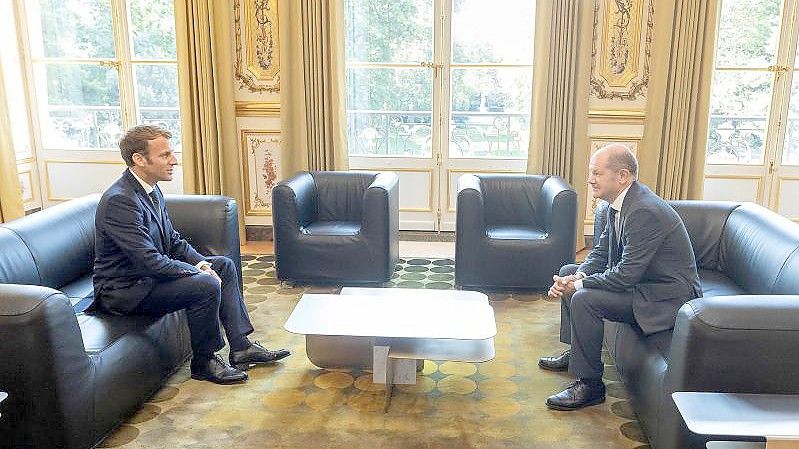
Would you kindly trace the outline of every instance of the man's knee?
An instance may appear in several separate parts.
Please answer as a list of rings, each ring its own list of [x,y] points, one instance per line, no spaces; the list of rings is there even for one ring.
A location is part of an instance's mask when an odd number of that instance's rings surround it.
[[[214,269],[220,273],[231,273],[235,274],[236,267],[233,261],[229,257],[223,256],[214,256],[212,259],[212,264],[215,265]]]
[[[209,298],[213,300],[219,301],[221,297],[221,287],[219,281],[214,276],[204,273],[193,276],[193,280],[195,284],[194,287],[198,293],[198,295],[204,298]]]
[[[570,310],[589,307],[591,303],[591,293],[590,289],[581,289],[575,291],[571,296],[569,300],[569,306]]]
[[[566,276],[570,275],[575,274],[579,265],[575,264],[569,264],[560,268],[559,272],[559,276],[563,277]]]

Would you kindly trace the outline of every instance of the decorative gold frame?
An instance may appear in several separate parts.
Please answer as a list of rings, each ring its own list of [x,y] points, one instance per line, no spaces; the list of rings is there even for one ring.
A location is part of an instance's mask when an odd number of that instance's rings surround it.
[[[251,200],[251,196],[249,167],[249,154],[250,150],[247,144],[247,138],[251,135],[255,134],[272,136],[279,145],[281,142],[281,133],[279,130],[261,129],[241,129],[240,132],[242,161],[244,161],[243,168],[243,172],[245,200],[244,210],[246,216],[272,216],[271,203],[267,203],[264,199],[259,197],[257,190],[255,193],[255,201],[263,204],[263,209],[256,209],[252,207]],[[277,170],[276,179],[280,179],[280,167],[278,163]]]
[[[590,84],[592,94],[601,99],[636,100],[639,95],[644,96],[650,78],[650,64],[653,34],[654,0],[594,0],[591,71]],[[634,64],[624,66],[618,73],[610,69],[610,65],[617,66],[621,63],[613,60],[617,55],[609,54],[611,42],[618,36],[620,41],[629,29],[630,43],[615,42],[615,45],[623,45],[627,48],[625,56],[631,56],[630,60]],[[642,6],[642,1],[648,1],[648,11],[644,47],[643,70],[639,72],[638,63],[640,52],[641,22],[643,21]],[[616,24],[611,24],[608,12],[613,3],[620,11],[625,7],[626,18],[620,17]],[[602,29],[598,29],[600,8],[600,4],[604,4],[605,15]],[[598,55],[598,42],[600,30],[603,38],[603,55]],[[608,37],[610,28],[618,29],[618,35],[609,41]],[[597,70],[597,63],[598,58],[602,66]]]
[[[280,93],[280,50],[278,16],[278,0],[234,0],[235,53],[234,72],[235,78],[241,82],[240,88],[246,87],[250,92],[257,93],[261,92]]]

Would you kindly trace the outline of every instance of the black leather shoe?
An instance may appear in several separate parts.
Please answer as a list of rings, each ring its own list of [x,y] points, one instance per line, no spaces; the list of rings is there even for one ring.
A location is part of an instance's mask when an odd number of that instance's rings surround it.
[[[204,380],[220,384],[233,384],[245,382],[248,378],[248,374],[240,370],[226,364],[222,358],[217,355],[215,355],[209,359],[192,360],[191,365],[191,378],[199,380]]]
[[[568,411],[580,409],[589,406],[601,403],[605,401],[605,385],[600,381],[587,382],[583,380],[579,379],[561,392],[548,398],[546,402],[547,407],[555,410]]]
[[[544,357],[540,358],[538,363],[539,367],[546,370],[559,372],[568,370],[570,354],[570,350],[566,350],[557,356],[552,356]]]
[[[229,356],[229,361],[231,365],[240,370],[245,370],[249,369],[251,365],[256,364],[270,363],[284,358],[292,354],[287,349],[281,349],[270,351],[257,342],[253,342],[249,348],[239,351],[231,352]]]

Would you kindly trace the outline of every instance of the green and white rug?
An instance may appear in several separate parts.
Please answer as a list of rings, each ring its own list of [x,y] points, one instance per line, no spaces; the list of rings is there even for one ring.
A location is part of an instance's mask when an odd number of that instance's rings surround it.
[[[568,375],[542,371],[536,366],[540,355],[557,353],[564,347],[558,341],[560,303],[538,294],[488,294],[497,319],[496,359],[483,364],[426,361],[415,386],[397,386],[388,413],[383,413],[384,385],[372,384],[370,372],[317,369],[305,356],[303,336],[287,333],[282,326],[303,292],[337,292],[339,287],[306,287],[282,288],[275,276],[273,256],[243,256],[245,297],[256,331],[253,337],[269,347],[287,347],[294,355],[274,365],[251,369],[248,383],[234,386],[219,386],[190,379],[187,365],[150,401],[104,442],[100,447],[193,449],[210,448],[537,448],[648,448],[613,366],[607,364],[605,375],[609,396],[606,403],[576,412],[550,412],[543,403],[547,396],[560,390],[573,380]],[[454,280],[454,262],[449,259],[402,258],[390,283],[397,288],[452,289]]]

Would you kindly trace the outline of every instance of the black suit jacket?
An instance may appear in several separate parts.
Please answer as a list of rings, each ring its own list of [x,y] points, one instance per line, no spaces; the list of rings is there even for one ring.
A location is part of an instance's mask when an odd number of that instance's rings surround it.
[[[98,204],[95,220],[95,250],[94,273],[95,306],[111,312],[122,313],[131,313],[151,291],[155,282],[194,275],[200,272],[194,265],[205,259],[174,229],[168,215],[160,189],[156,186],[155,191],[159,198],[160,215],[141,185],[128,169],[121,177],[105,191]]]
[[[588,275],[583,281],[583,287],[618,292],[632,291],[634,317],[644,333],[649,334],[673,328],[678,308],[687,301],[702,296],[693,250],[684,224],[673,208],[644,185],[634,181],[625,197],[622,206],[618,232],[620,239],[618,249],[612,248],[609,235],[611,223],[610,217],[599,240],[578,270]]]

